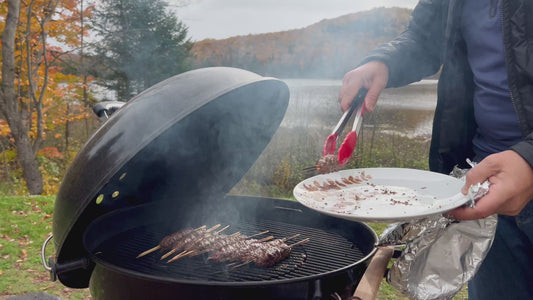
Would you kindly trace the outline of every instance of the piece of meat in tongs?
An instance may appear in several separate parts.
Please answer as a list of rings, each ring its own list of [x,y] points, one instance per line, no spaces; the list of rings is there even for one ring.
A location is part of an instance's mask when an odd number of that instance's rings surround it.
[[[304,168],[304,171],[316,171],[320,174],[324,174],[338,171],[343,169],[352,158],[351,157],[356,145],[358,136],[361,126],[364,107],[364,101],[367,91],[366,89],[362,88],[353,100],[349,109],[344,113],[332,133],[328,137],[325,142],[323,150],[323,155],[315,164],[315,166]],[[338,135],[342,132],[348,120],[355,110],[355,116],[352,130],[345,138],[338,151],[337,156],[335,153]]]
[[[325,174],[339,171],[343,169],[345,165],[340,165],[338,161],[337,156],[333,154],[329,154],[323,156],[316,162],[314,166],[302,169],[306,172],[317,172],[320,174]]]

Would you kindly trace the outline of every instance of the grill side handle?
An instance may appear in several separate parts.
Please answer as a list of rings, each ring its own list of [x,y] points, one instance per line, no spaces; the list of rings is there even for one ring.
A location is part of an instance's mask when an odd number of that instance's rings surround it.
[[[42,247],[41,248],[41,258],[43,266],[46,271],[51,272],[52,270],[52,268],[47,264],[46,259],[46,253],[45,255],[46,248],[48,244],[53,237],[53,234],[52,234],[47,237],[47,238],[43,243]]]
[[[50,281],[56,281],[59,274],[65,273],[70,271],[75,270],[82,268],[84,269],[88,268],[89,264],[88,258],[84,257],[79,259],[66,262],[60,264],[56,263],[53,257],[48,257],[48,264],[46,261],[46,256],[45,252],[46,248],[50,241],[54,237],[51,234],[43,243],[41,250],[41,258],[44,269],[50,273]]]
[[[372,259],[364,274],[359,283],[354,294],[355,299],[370,300],[376,299],[377,293],[387,268],[388,264],[392,257],[394,253],[394,246],[386,246],[384,247],[379,247],[376,253]]]

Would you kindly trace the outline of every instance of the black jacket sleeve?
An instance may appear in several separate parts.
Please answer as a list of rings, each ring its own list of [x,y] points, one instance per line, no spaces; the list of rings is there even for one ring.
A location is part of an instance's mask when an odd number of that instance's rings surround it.
[[[389,42],[380,46],[374,50],[363,60],[362,64],[369,61],[378,60],[386,64],[389,70],[389,80],[388,87],[396,87],[406,85],[437,73],[441,65],[441,59],[443,54],[444,44],[444,31],[443,26],[447,13],[448,8],[447,1],[427,0],[423,0],[418,3],[413,12],[408,27],[401,35]]]
[[[512,151],[513,150],[523,157],[529,164],[533,169],[533,133],[530,133],[525,139],[525,140],[511,147]]]

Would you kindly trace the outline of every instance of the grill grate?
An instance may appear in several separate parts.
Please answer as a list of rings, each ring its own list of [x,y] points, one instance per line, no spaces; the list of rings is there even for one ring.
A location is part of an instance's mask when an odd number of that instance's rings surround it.
[[[137,259],[139,253],[158,244],[162,238],[172,232],[161,232],[162,226],[150,225],[123,232],[119,236],[115,236],[104,241],[98,245],[93,253],[101,260],[118,267],[137,272],[150,276],[163,277],[169,280],[203,280],[213,282],[249,282],[291,279],[319,275],[336,271],[351,265],[363,259],[365,255],[353,244],[343,236],[318,229],[269,220],[253,220],[255,221],[231,224],[229,229],[225,230],[223,234],[230,234],[238,231],[243,234],[250,235],[267,230],[276,238],[288,237],[299,233],[301,236],[288,242],[289,245],[305,238],[311,238],[308,243],[294,247],[289,257],[271,267],[259,267],[249,264],[233,269],[225,263],[218,263],[207,260],[207,254],[183,258],[171,263],[160,260],[162,253],[158,251]],[[182,229],[178,227],[175,231]]]

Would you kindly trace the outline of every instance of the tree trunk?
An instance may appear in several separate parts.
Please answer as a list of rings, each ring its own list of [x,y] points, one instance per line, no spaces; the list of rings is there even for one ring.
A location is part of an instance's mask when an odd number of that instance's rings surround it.
[[[17,156],[23,170],[23,175],[30,194],[34,195],[43,193],[43,185],[42,176],[39,170],[35,155],[22,119],[18,112],[19,112],[18,100],[15,88],[15,40],[16,30],[20,12],[20,0],[8,0],[8,12],[5,21],[5,27],[2,36],[2,80],[0,94],[0,110],[7,121],[14,139],[17,150]]]
[[[23,178],[25,179],[28,190],[31,195],[38,195],[43,193],[43,181],[32,145],[29,139],[21,120],[18,118],[9,118],[8,116],[7,120],[14,138],[17,151],[17,158],[23,170]],[[14,115],[18,117],[18,114]]]

